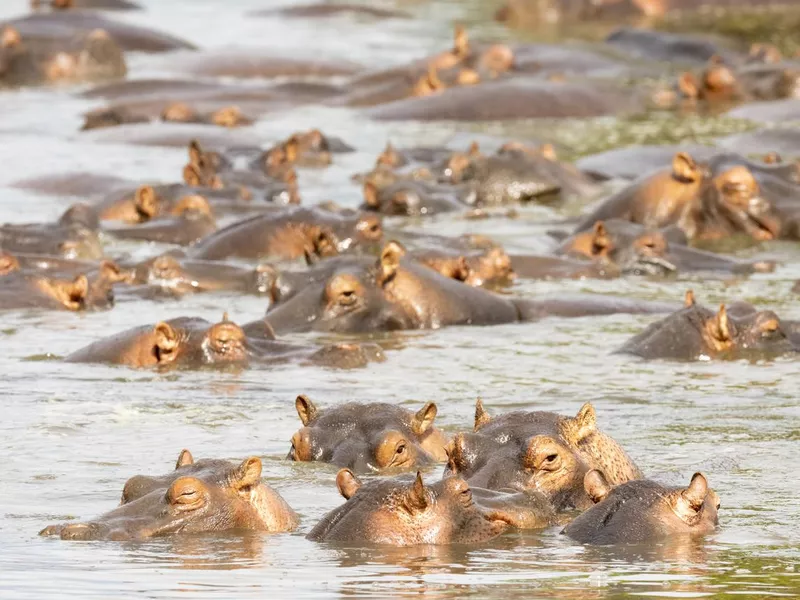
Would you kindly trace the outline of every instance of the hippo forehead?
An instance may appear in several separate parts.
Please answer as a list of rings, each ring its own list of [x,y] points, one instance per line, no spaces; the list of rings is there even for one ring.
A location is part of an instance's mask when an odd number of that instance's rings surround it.
[[[353,404],[347,404],[336,408],[323,410],[320,415],[309,424],[310,429],[334,435],[336,440],[344,440],[353,441],[357,439],[367,441],[375,438],[376,434],[391,430],[396,430],[407,435],[412,435],[411,423],[413,416],[410,411],[388,404],[375,403],[367,405]]]
[[[136,475],[128,481],[135,483],[138,489],[149,493],[154,490],[168,487],[178,478],[187,476],[202,480],[206,484],[214,486],[225,486],[236,469],[236,465],[226,460],[212,459],[203,459],[188,465],[180,466],[170,473],[160,476]],[[138,495],[145,495],[140,492]]]
[[[514,411],[493,418],[478,430],[478,434],[492,439],[500,444],[507,444],[512,443],[523,444],[531,437],[535,435],[543,435],[558,436],[560,432],[560,425],[566,418],[556,413],[543,411]]]

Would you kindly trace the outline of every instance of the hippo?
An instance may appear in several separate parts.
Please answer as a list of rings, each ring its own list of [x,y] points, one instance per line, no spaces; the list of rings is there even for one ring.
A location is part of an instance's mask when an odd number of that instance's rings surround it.
[[[122,239],[149,241],[187,246],[194,243],[216,231],[217,227],[213,212],[208,202],[202,195],[191,195],[184,197],[175,204],[165,216],[150,220],[140,224],[129,226],[106,227],[105,231],[115,237]]]
[[[476,192],[470,185],[457,187],[416,180],[408,180],[402,179],[381,188],[369,179],[364,184],[363,190],[364,202],[361,207],[364,210],[370,210],[392,216],[421,216],[438,214],[446,212],[465,210],[476,203]]]
[[[666,164],[670,164],[676,154],[682,152],[692,157],[694,161],[703,163],[719,152],[717,148],[695,144],[686,144],[682,143],[678,145],[661,145],[653,146],[635,145],[616,148],[577,160],[575,166],[595,180],[603,181],[617,178],[633,180],[643,175],[662,168]]]
[[[621,274],[660,276],[693,271],[710,271],[723,273],[744,274],[774,271],[775,264],[771,261],[744,261],[726,257],[710,252],[688,247],[685,234],[679,229],[672,227],[662,230],[651,230],[631,222],[617,219],[597,221],[591,230],[574,234],[560,244],[555,254],[588,259],[606,264],[610,263]]]
[[[350,403],[326,409],[318,409],[307,396],[299,395],[296,400],[295,405],[303,427],[293,435],[288,458],[292,460],[326,462],[358,472],[406,471],[435,462],[442,462],[447,458],[444,450],[447,440],[441,431],[433,425],[438,410],[434,403],[428,402],[416,413],[400,407],[384,403]]]
[[[163,52],[179,49],[194,49],[193,45],[176,37],[154,30],[110,19],[93,11],[70,11],[40,12],[4,22],[17,30],[24,40],[29,40],[33,43],[63,42],[77,36],[84,35],[99,29],[105,31],[123,51],[138,51],[154,53]]]
[[[633,313],[668,312],[675,309],[674,305],[589,294],[528,299],[510,299],[443,275],[407,256],[407,250],[397,241],[390,241],[384,246],[379,259],[370,265],[367,260],[336,263],[333,269],[320,272],[318,278],[287,299],[272,306],[264,319],[276,332],[283,333],[308,330],[349,333],[414,329],[433,329],[455,325],[495,325],[520,321],[529,321],[551,316],[573,317],[628,312]]]
[[[620,483],[642,477],[640,470],[615,440],[597,428],[595,411],[591,403],[584,404],[575,418],[565,417],[552,412],[535,411],[529,412],[515,411],[492,419],[479,400],[476,405],[474,433],[458,433],[447,447],[448,457],[445,476],[457,475],[466,479],[471,485],[493,489],[531,489],[543,494],[558,512],[587,508],[592,505],[583,488],[583,476],[593,468],[603,469],[612,481]]]
[[[661,170],[643,176],[624,189],[603,201],[577,224],[576,233],[589,229],[598,221],[619,217],[655,229],[677,225],[691,241],[714,241],[737,235],[760,241],[796,236],[797,232],[796,219],[790,210],[782,212],[778,208],[779,201],[771,201],[766,186],[767,172],[777,168],[770,165],[756,167],[747,161],[724,154],[714,156],[704,164],[698,164],[688,153],[680,152],[673,157],[671,170]],[[780,183],[780,194],[798,193],[797,188],[786,180]],[[799,196],[791,197],[787,199],[781,198],[782,206],[791,209]],[[770,183],[778,187],[780,177],[772,177]]]
[[[287,208],[281,210],[252,217],[232,224],[203,239],[191,249],[192,258],[217,260],[232,257],[255,259],[267,258],[294,259],[307,255],[323,257],[354,249],[363,249],[380,242],[383,234],[381,221],[377,216],[351,211],[333,212],[319,208]]]
[[[688,487],[670,487],[645,479],[624,483],[615,487],[606,480],[601,471],[591,470],[585,476],[585,485],[587,493],[595,504],[565,527],[561,533],[580,543],[592,545],[634,544],[652,543],[669,537],[680,536],[703,536],[714,532],[718,525],[719,496],[708,486],[707,478],[701,473],[694,473]]]
[[[414,479],[403,477],[375,480],[363,484],[350,470],[343,469],[336,475],[337,486],[346,502],[323,517],[307,536],[311,541],[327,542],[380,544],[398,546],[458,544],[476,544],[491,540],[515,525],[520,512],[524,513],[524,524],[542,527],[549,522],[546,513],[533,516],[540,507],[520,511],[513,501],[511,510],[482,507],[475,499],[469,485],[462,479],[455,476],[426,486],[419,471]]]
[[[238,105],[223,105],[208,112],[203,112],[197,108],[197,103],[193,106],[185,102],[172,102],[163,104],[159,101],[154,101],[142,108],[133,108],[123,105],[115,105],[92,110],[84,115],[85,119],[80,131],[85,131],[107,127],[113,127],[125,124],[147,123],[155,119],[159,119],[163,121],[177,123],[205,124],[231,128],[250,125],[256,122],[253,118],[244,114]]]
[[[537,28],[550,25],[554,22],[606,21],[611,22],[645,16],[661,16],[665,10],[663,0],[555,0],[551,2],[543,3],[530,0],[507,0],[497,10],[494,16],[495,20],[514,28]]]
[[[16,253],[27,253],[51,255],[67,258],[98,259],[104,255],[97,232],[98,224],[95,211],[86,204],[79,203],[66,210],[56,222],[41,224],[7,224],[0,226],[0,247],[9,252]]]
[[[519,78],[451,88],[439,93],[391,102],[364,111],[366,115],[376,120],[457,121],[493,121],[528,118],[584,118],[634,113],[641,110],[639,100],[608,85],[597,83],[559,82]]]
[[[13,263],[0,266],[8,273],[0,278],[0,310],[36,308],[55,310],[64,310],[77,311],[110,309],[115,302],[111,282],[101,276],[91,281],[84,273],[71,279],[66,279],[44,275],[18,272]]]
[[[433,250],[421,250],[410,253],[415,259],[447,277],[461,281],[471,286],[491,287],[502,287],[510,285],[517,277],[510,257],[500,246],[486,249],[480,249],[464,252],[449,249]]]
[[[630,354],[646,359],[660,359],[689,361],[697,360],[750,358],[754,360],[774,357],[784,354],[794,354],[800,347],[791,339],[788,327],[773,311],[738,311],[730,313],[724,304],[715,312],[696,303],[693,292],[687,291],[684,308],[649,326],[624,344],[616,353]]]
[[[45,8],[49,8],[55,11],[60,10],[82,9],[123,11],[132,10],[141,10],[142,8],[139,4],[126,0],[31,0],[31,7],[35,10],[40,10]]]
[[[66,196],[74,196],[83,198],[92,197],[111,192],[112,190],[131,184],[130,180],[114,175],[81,171],[74,172],[47,174],[18,180],[10,184],[11,187],[32,191],[38,194],[61,197]]]
[[[239,78],[239,79],[291,77],[342,77],[351,76],[364,69],[361,65],[349,61],[324,59],[317,56],[307,58],[286,56],[285,52],[254,46],[219,49],[211,49],[171,55],[164,66],[170,71],[190,76]]]
[[[93,343],[67,356],[65,360],[70,362],[118,364],[136,368],[146,368],[171,366],[192,367],[208,365],[245,365],[252,350],[245,335],[239,326],[229,321],[226,314],[220,323],[213,324],[203,319],[183,317],[131,329]]]
[[[604,41],[627,56],[639,59],[661,61],[675,63],[703,64],[716,56],[723,56],[724,50],[713,40],[706,37],[691,35],[679,34],[628,27],[624,27],[612,32]]]
[[[0,26],[0,86],[22,86],[68,82],[81,82],[124,77],[127,71],[126,63],[121,49],[105,30],[97,29],[78,34],[74,37],[63,41],[52,40],[30,39],[25,33],[10,25],[4,27]]]
[[[212,261],[197,260],[167,253],[135,264],[131,284],[145,286],[145,295],[159,294],[171,297],[180,297],[187,294],[221,291],[234,291],[258,295],[271,294],[278,274],[272,266],[264,264],[249,268]]]
[[[286,164],[290,164],[302,167],[325,167],[332,163],[332,154],[352,152],[353,148],[338,138],[327,136],[318,129],[313,129],[308,131],[295,133],[285,140],[276,144],[259,155],[251,164],[251,168],[262,169],[268,176],[274,176],[276,169]]]
[[[308,364],[334,368],[361,368],[372,362],[385,360],[382,350],[374,344],[335,343],[321,347],[292,344],[277,341],[273,332],[262,321],[260,329],[252,325],[246,330],[230,321],[225,313],[221,322],[213,324],[201,318],[182,317],[127,330],[100,340],[74,352],[64,359],[68,362],[120,364],[131,368],[183,369],[209,367],[225,368],[233,366],[239,368],[255,364],[274,364],[296,359]]]
[[[141,489],[134,492],[136,477],[126,483],[121,506],[90,521],[47,526],[39,534],[43,536],[57,536],[65,540],[139,540],[183,533],[218,532],[240,530],[267,532],[282,532],[295,530],[299,522],[298,516],[277,492],[261,481],[262,463],[258,457],[250,457],[238,464],[222,460],[202,460],[195,462],[186,450],[181,456],[174,472],[160,478],[145,478],[140,476]]]
[[[481,206],[530,201],[549,203],[563,195],[581,195],[591,191],[591,182],[575,169],[558,162],[551,145],[536,148],[512,142],[503,145],[495,156],[483,156],[475,143],[466,154],[453,153],[442,169],[445,180],[454,183],[468,182],[475,186],[475,204]]]
[[[389,19],[396,18],[405,19],[411,17],[407,12],[376,7],[363,4],[347,3],[332,4],[322,3],[310,3],[271,9],[264,9],[249,12],[255,16],[278,16],[292,18],[318,18],[333,17],[346,14],[361,17],[367,17],[377,19]]]

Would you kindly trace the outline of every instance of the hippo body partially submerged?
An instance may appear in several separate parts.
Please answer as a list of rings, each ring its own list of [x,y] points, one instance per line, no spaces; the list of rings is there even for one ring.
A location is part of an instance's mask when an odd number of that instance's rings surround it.
[[[579,516],[564,529],[563,533],[578,542],[595,545],[651,543],[670,537],[683,535],[698,536],[713,533],[718,525],[717,511],[720,505],[718,496],[708,485],[706,478],[700,473],[694,474],[688,487],[667,487],[650,480],[631,481],[612,488],[599,471],[590,471],[586,476],[586,490],[596,504]]]
[[[290,531],[296,528],[299,518],[278,493],[261,481],[262,462],[258,457],[251,457],[238,464],[220,460],[202,460],[195,463],[189,453],[183,452],[174,473],[158,478],[139,476],[125,483],[121,506],[91,521],[48,526],[39,535],[56,536],[69,540],[140,540],[158,536],[215,531],[246,530],[272,532]]]

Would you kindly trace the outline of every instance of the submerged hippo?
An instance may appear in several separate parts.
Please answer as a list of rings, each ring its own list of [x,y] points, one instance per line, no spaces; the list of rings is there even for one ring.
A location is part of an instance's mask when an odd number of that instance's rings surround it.
[[[293,359],[320,366],[336,368],[361,368],[371,362],[385,360],[382,350],[375,344],[334,343],[322,347],[291,344],[275,340],[274,332],[262,321],[258,327],[251,325],[246,327],[247,331],[229,320],[226,313],[221,322],[213,324],[203,319],[183,317],[131,329],[93,343],[67,356],[65,360],[69,362],[104,363],[122,365],[134,368],[160,368],[243,367],[254,364],[282,363]]]
[[[318,208],[287,208],[246,219],[219,230],[194,246],[191,253],[193,257],[216,260],[231,257],[258,259],[269,258],[296,259],[304,256],[325,257],[356,248],[366,248],[381,241],[383,233],[381,221],[377,216],[349,211],[334,212]]]
[[[220,323],[213,324],[203,319],[183,317],[146,326],[131,329],[101,340],[71,354],[65,359],[69,362],[109,363],[138,368],[173,366],[184,366],[245,364],[251,351],[244,333],[238,325],[229,321],[226,315]]]
[[[253,294],[271,294],[278,274],[276,270],[269,265],[264,264],[249,268],[212,261],[197,260],[168,254],[164,254],[139,263],[132,268],[134,273],[131,284],[146,286],[149,293],[164,294],[173,297],[187,294],[220,291],[234,291]]]
[[[406,248],[393,241],[385,245],[378,260],[370,264],[366,261],[351,261],[335,264],[334,269],[322,271],[319,280],[311,282],[284,302],[280,302],[268,311],[265,320],[276,332],[305,331],[366,332],[411,329],[433,329],[455,325],[491,325],[540,319],[549,316],[571,317],[632,312],[670,312],[674,305],[586,294],[532,299],[510,299],[445,276],[407,256]]]
[[[99,259],[104,255],[97,232],[99,224],[95,210],[86,204],[81,203],[71,206],[55,223],[21,224],[7,224],[0,226],[0,247],[9,252],[20,253],[42,254],[74,259]]]
[[[524,512],[524,525],[544,527],[550,520],[545,506],[537,517],[530,517],[540,506],[522,512],[510,502],[512,509],[483,508],[473,497],[472,490],[462,478],[453,477],[426,486],[419,472],[414,480],[407,477],[375,480],[362,484],[351,471],[344,469],[337,474],[337,486],[347,502],[326,515],[306,536],[313,541],[384,544],[397,546],[457,544],[475,544],[490,540],[516,524],[520,513]],[[532,496],[533,504],[538,499]]]
[[[217,230],[217,224],[209,202],[201,195],[190,195],[182,198],[170,209],[167,215],[144,222],[140,224],[128,226],[108,226],[104,230],[113,236],[121,239],[136,240],[182,245],[190,245],[211,234]]]
[[[262,463],[258,457],[250,457],[238,464],[222,460],[203,460],[195,462],[186,450],[181,456],[174,472],[159,478],[136,477],[126,483],[121,506],[91,521],[48,526],[39,533],[45,536],[56,536],[68,540],[137,540],[180,533],[243,530],[274,532],[292,531],[298,526],[299,518],[279,494],[261,481]]]
[[[687,247],[685,234],[678,229],[652,230],[631,222],[617,219],[596,222],[591,230],[575,234],[564,241],[555,252],[560,255],[596,261],[617,268],[620,274],[668,275],[681,272],[698,271],[712,271],[725,273],[746,274],[757,272],[769,272],[775,269],[772,261],[749,262],[726,257],[710,252]]]
[[[485,410],[479,399],[476,408],[474,432],[457,434],[448,446],[448,461],[445,474],[462,476],[474,486],[496,489],[534,490],[544,495],[557,511],[587,508],[591,504],[583,489],[583,476],[593,468],[603,469],[616,484],[642,477],[640,470],[615,440],[597,428],[595,411],[591,404],[585,404],[574,418],[566,417],[551,412],[535,411],[530,412],[516,411],[492,418]]]
[[[142,6],[128,0],[31,0],[30,4],[34,10],[48,8],[54,10],[87,9],[112,10],[140,10]]]
[[[373,472],[410,470],[429,463],[445,460],[445,437],[434,425],[437,409],[435,403],[429,402],[416,413],[384,402],[366,404],[350,403],[323,410],[318,409],[308,397],[301,395],[296,398],[296,408],[303,427],[293,435],[288,457],[293,460],[326,462],[358,472]]]
[[[689,291],[686,295],[684,308],[651,325],[624,344],[617,352],[634,355],[647,359],[691,360],[758,358],[770,358],[789,353],[796,353],[800,348],[790,337],[790,331],[776,314],[770,311],[740,310],[729,313],[724,303],[716,313],[696,303],[693,293]]]
[[[94,11],[75,10],[35,13],[5,22],[20,33],[23,38],[40,43],[59,43],[99,29],[104,30],[124,51],[163,52],[178,49],[194,49],[193,45],[176,37],[151,29],[107,18]]]
[[[613,488],[600,471],[594,470],[587,473],[585,477],[586,492],[596,504],[569,524],[562,533],[581,543],[599,545],[649,543],[669,537],[685,535],[700,536],[712,533],[716,530],[718,523],[719,496],[709,487],[705,476],[701,473],[694,474],[688,487],[668,487],[650,480],[631,481]]]
[[[65,279],[44,275],[15,272],[0,277],[0,309],[20,309],[35,308],[76,311],[109,309],[114,305],[114,296],[111,282],[101,277],[96,278],[92,282],[84,273],[71,279]],[[6,263],[5,270],[13,270],[13,267]]]
[[[98,29],[80,34],[63,41],[31,39],[12,25],[3,27],[0,23],[0,85],[15,86],[88,81],[124,77],[127,71],[126,63],[121,49],[105,30]]]

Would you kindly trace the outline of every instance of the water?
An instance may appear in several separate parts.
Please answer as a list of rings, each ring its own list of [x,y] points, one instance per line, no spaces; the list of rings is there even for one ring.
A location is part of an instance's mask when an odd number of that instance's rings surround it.
[[[653,319],[645,316],[619,316],[398,334],[386,362],[349,372],[294,366],[236,372],[183,372],[159,374],[111,367],[63,364],[58,358],[108,333],[185,314],[217,320],[224,310],[241,323],[259,316],[266,307],[260,299],[221,294],[185,298],[179,302],[121,302],[110,312],[88,314],[3,312],[0,327],[3,417],[0,428],[0,598],[66,597],[230,598],[291,597],[557,598],[784,596],[800,595],[798,481],[794,474],[800,431],[796,362],[788,359],[752,364],[743,362],[647,363],[609,353]],[[591,549],[572,544],[555,529],[536,534],[509,534],[479,548],[343,548],[306,541],[303,536],[324,513],[340,503],[331,466],[285,462],[290,436],[300,426],[293,406],[297,393],[306,393],[323,407],[350,400],[395,402],[414,408],[431,399],[439,405],[438,423],[451,433],[470,428],[476,396],[495,414],[522,407],[574,414],[585,400],[595,403],[601,426],[621,442],[646,473],[672,484],[687,482],[694,471],[703,470],[722,499],[720,532],[702,541],[622,549]],[[135,473],[166,473],[183,447],[197,456],[238,459],[254,454],[263,457],[265,477],[303,517],[296,534],[235,536],[203,535],[134,543],[71,543],[36,536],[47,523],[99,515],[116,505],[124,480]],[[243,43],[354,60],[372,66],[404,62],[449,45],[451,20],[484,18],[482,3],[440,2],[408,5],[425,21],[368,22],[345,18],[314,24],[246,18],[243,11],[264,6],[255,0],[148,0],[148,11],[120,17],[159,27],[210,48]],[[75,198],[52,199],[6,186],[17,178],[86,169],[146,180],[175,180],[185,159],[183,150],[92,143],[76,132],[82,112],[97,105],[60,90],[4,91],[0,97],[0,221],[44,221],[58,216]],[[305,107],[265,116],[254,128],[266,145],[298,129],[317,126],[359,148],[323,172],[301,172],[301,190],[306,204],[329,199],[356,206],[361,194],[348,175],[368,168],[389,137],[398,144],[439,143],[458,133],[454,125],[374,124],[347,110]],[[744,298],[797,320],[800,311],[790,286],[800,275],[796,244],[782,243],[751,249],[786,262],[773,273],[749,278],[520,283],[514,292],[525,295],[562,291],[586,291],[676,300],[691,286],[704,304]],[[575,156],[625,143],[703,141],[750,127],[730,120],[655,116],[625,123],[602,119],[587,123],[530,123],[467,129],[498,135],[547,136]],[[471,231],[490,234],[514,251],[542,251],[546,222],[559,216],[549,209],[531,209],[515,220],[470,221],[447,217],[412,223],[412,227],[453,234]],[[162,57],[132,57],[133,77],[154,75]],[[25,10],[23,0],[4,1],[0,18]],[[496,35],[504,31],[483,23],[476,30]]]

